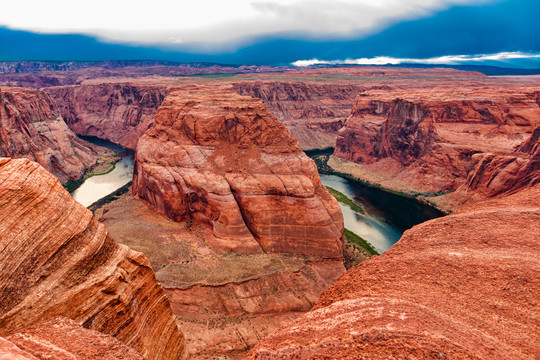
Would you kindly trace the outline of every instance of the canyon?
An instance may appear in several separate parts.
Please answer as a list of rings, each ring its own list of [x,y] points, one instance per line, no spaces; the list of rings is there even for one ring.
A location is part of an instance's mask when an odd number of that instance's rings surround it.
[[[540,92],[535,81],[486,77],[482,74],[448,69],[418,69],[371,67],[334,68],[208,77],[172,77],[157,64],[141,68],[81,69],[31,74],[3,74],[0,83],[24,79],[24,85],[43,89],[0,88],[14,98],[34,99],[13,108],[14,100],[5,100],[3,124],[23,123],[12,119],[55,119],[64,125],[35,138],[68,138],[56,141],[72,148],[86,144],[72,133],[105,138],[136,151],[133,185],[126,194],[112,197],[93,209],[95,217],[74,202],[42,168],[27,160],[1,160],[0,188],[7,186],[0,215],[14,220],[2,223],[0,229],[16,240],[45,231],[27,251],[44,255],[42,260],[32,258],[28,264],[44,263],[33,275],[22,265],[20,283],[1,278],[0,284],[21,288],[43,296],[31,307],[22,307],[0,321],[0,349],[11,348],[9,354],[41,358],[67,343],[63,333],[88,339],[115,358],[160,358],[159,351],[167,351],[167,358],[257,358],[416,357],[431,358],[528,359],[539,355],[537,334],[538,250],[540,183]],[[319,167],[426,202],[453,214],[412,227],[390,250],[345,272],[343,260],[343,220],[338,203],[321,184],[315,163],[300,150],[335,147],[333,155],[314,156]],[[92,285],[77,273],[67,276],[78,284],[56,283],[60,275],[46,263],[47,256],[60,263],[65,250],[78,248],[83,255],[91,244],[100,255],[95,264],[89,261],[80,270],[96,277]],[[17,131],[3,132],[2,146],[27,135],[30,125],[17,125]],[[83,161],[74,177],[45,164],[62,181],[75,179],[95,164]],[[93,312],[89,309],[98,303],[115,311]],[[1,263],[16,264],[15,249]],[[57,270],[71,274],[73,259]],[[139,327],[150,320],[155,327],[152,333]],[[22,156],[39,162],[33,148]],[[157,332],[166,336],[153,344],[149,339]],[[58,147],[51,141],[43,145],[49,153]],[[52,293],[61,294],[64,302],[54,303]],[[88,143],[89,153],[96,157],[96,147]],[[122,324],[134,331],[127,337]],[[77,223],[77,236],[68,235]],[[27,184],[34,177],[40,178],[34,185]],[[141,291],[152,296],[141,299]]]

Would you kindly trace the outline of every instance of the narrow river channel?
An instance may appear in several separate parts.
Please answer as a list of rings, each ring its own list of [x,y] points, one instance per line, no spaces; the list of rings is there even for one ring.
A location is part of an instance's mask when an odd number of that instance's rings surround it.
[[[115,165],[114,170],[106,174],[93,176],[85,180],[72,194],[73,198],[84,206],[87,207],[102,198],[110,194],[128,183],[132,180],[133,170],[134,155],[133,151],[128,150],[108,141],[92,137],[82,137],[86,140],[94,144],[111,149],[116,152],[122,158]]]

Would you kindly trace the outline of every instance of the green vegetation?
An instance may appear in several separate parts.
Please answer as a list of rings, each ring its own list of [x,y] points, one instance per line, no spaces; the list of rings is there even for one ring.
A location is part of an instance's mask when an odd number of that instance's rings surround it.
[[[95,202],[87,208],[93,212],[94,212],[101,207],[111,202],[116,200],[122,195],[128,192],[132,184],[132,180],[130,182],[118,189],[114,192]]]
[[[341,203],[350,207],[353,211],[357,212],[361,212],[362,210],[355,202],[344,194],[328,186],[326,186],[326,187],[330,193],[332,195]]]
[[[103,172],[97,173],[93,173],[93,170],[88,171],[84,174],[82,178],[78,180],[69,180],[62,186],[70,193],[71,193],[76,190],[79,186],[81,186],[84,181],[94,176],[96,176],[105,175],[113,171],[115,168],[116,163],[121,159],[119,157],[116,161],[109,162],[110,167],[109,169]]]
[[[379,254],[375,248],[367,241],[361,237],[357,235],[351,231],[347,229],[345,229],[345,236],[348,242],[364,250],[369,256],[378,255],[380,255]]]

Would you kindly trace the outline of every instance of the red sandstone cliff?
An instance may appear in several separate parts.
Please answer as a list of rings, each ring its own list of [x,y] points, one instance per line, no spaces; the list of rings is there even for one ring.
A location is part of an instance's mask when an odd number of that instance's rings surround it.
[[[24,159],[16,160],[1,158],[0,163],[0,261],[2,268],[0,275],[0,336],[8,337],[26,327],[57,316],[67,317],[86,328],[110,335],[139,352],[148,359],[180,359],[185,357],[184,339],[176,324],[168,301],[160,286],[156,283],[154,274],[145,256],[113,241],[109,236],[103,225],[97,222],[89,211],[72,199],[57,180],[36,163]]]
[[[191,219],[209,224],[216,238],[216,246],[226,250],[246,253],[273,252],[298,254],[331,258],[342,258],[343,219],[337,202],[321,184],[315,164],[301,152],[296,141],[290,137],[285,127],[270,114],[261,100],[238,95],[228,89],[214,86],[197,88],[173,93],[168,96],[158,111],[154,124],[138,142],[132,192],[155,209],[172,219],[179,220]]]
[[[69,129],[49,96],[40,90],[17,88],[0,88],[0,156],[16,158],[24,157],[39,163],[56,176],[64,183],[69,180],[79,180],[86,170],[96,165],[97,157],[97,149],[92,145],[80,139]]]
[[[450,215],[418,225],[407,231],[399,242],[382,255],[371,259],[350,270],[322,295],[317,307],[293,325],[281,329],[261,342],[246,358],[251,359],[291,359],[338,358],[384,359],[395,358],[450,359],[534,359],[540,356],[539,310],[538,297],[540,290],[540,265],[538,235],[540,231],[540,185],[509,196],[472,205]]]
[[[160,105],[168,91],[167,86],[123,83],[105,83],[75,86],[55,87],[45,89],[57,103],[59,110],[69,127],[77,134],[95,136],[112,141],[128,148],[135,148],[139,137],[146,131],[153,121],[157,109]]]
[[[338,138],[334,155],[360,164],[367,169],[393,177],[394,181],[400,181],[414,192],[432,193],[453,191],[471,181],[467,179],[478,165],[492,161],[494,156],[498,156],[497,161],[508,162],[505,156],[516,158],[514,148],[524,140],[538,124],[540,117],[540,110],[532,94],[519,89],[473,88],[422,90],[403,92],[367,92],[356,99],[352,112]],[[451,210],[455,205],[446,204]]]

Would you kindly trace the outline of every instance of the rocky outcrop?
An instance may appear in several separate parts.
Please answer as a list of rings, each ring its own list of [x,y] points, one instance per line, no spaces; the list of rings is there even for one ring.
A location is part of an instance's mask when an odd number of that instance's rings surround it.
[[[538,235],[540,231],[540,185],[513,195],[472,205],[450,215],[418,225],[407,231],[399,242],[382,255],[371,259],[350,270],[322,295],[316,308],[290,326],[281,329],[261,342],[246,359],[278,359],[349,358],[376,359],[407,358],[440,359],[534,359],[540,355],[539,314],[538,302],[540,263],[538,248]]]
[[[320,83],[297,81],[286,81],[248,81],[233,83],[234,90],[240,94],[255,97],[263,100],[271,113],[288,128],[294,138],[299,141],[300,147],[305,150],[318,148],[334,147],[336,139],[337,132],[343,125],[344,121],[350,113],[351,105],[357,95],[365,91],[366,87],[355,84],[342,84]]]
[[[134,149],[140,136],[147,130],[153,121],[157,109],[160,105],[168,91],[167,86],[123,83],[103,83],[76,86],[54,87],[45,89],[56,102],[59,110],[69,127],[77,134],[94,136],[112,141],[125,147]]]
[[[81,178],[86,170],[96,165],[98,155],[98,151],[96,147],[80,139],[69,129],[49,96],[45,93],[38,90],[18,88],[0,88],[0,157],[25,158],[36,161],[60,179],[62,183],[72,180],[77,180]]]
[[[6,350],[7,354],[3,355],[0,349],[0,355],[2,359],[9,360],[8,354],[14,355],[23,353],[30,359],[39,359],[46,360],[50,359],[91,360],[144,360],[143,356],[113,337],[96,331],[83,328],[74,321],[63,317],[59,317],[39,323],[7,337],[5,345],[0,342],[0,348],[9,345]]]
[[[363,94],[356,99],[352,112],[338,138],[334,156],[357,163],[366,168],[402,180],[413,193],[437,193],[454,191],[469,182],[468,177],[477,165],[492,161],[493,156],[509,156],[519,163],[507,171],[515,171],[523,162],[514,155],[514,148],[524,140],[538,124],[540,109],[529,93],[521,89],[479,88],[456,89],[418,90],[400,93],[371,91]],[[509,159],[497,158],[507,165]],[[449,209],[456,208],[451,204],[447,204]]]
[[[2,250],[0,254],[0,336],[9,336],[27,327],[57,316],[67,317],[86,328],[110,335],[142,354],[146,359],[180,359],[185,357],[184,337],[177,327],[170,305],[161,288],[156,282],[154,274],[145,256],[113,241],[102,224],[98,223],[89,211],[72,199],[57,180],[36,163],[23,159],[17,160],[2,158],[0,162],[0,242]]]
[[[169,95],[158,111],[154,124],[138,142],[133,182],[133,193],[158,211],[175,220],[192,220],[205,223],[211,227],[218,242],[214,245],[228,251],[247,253],[269,252],[298,254],[330,258],[342,258],[343,218],[338,204],[321,183],[315,164],[301,152],[296,141],[290,137],[285,127],[270,114],[261,100],[242,96],[222,87],[208,87],[176,92]]]

